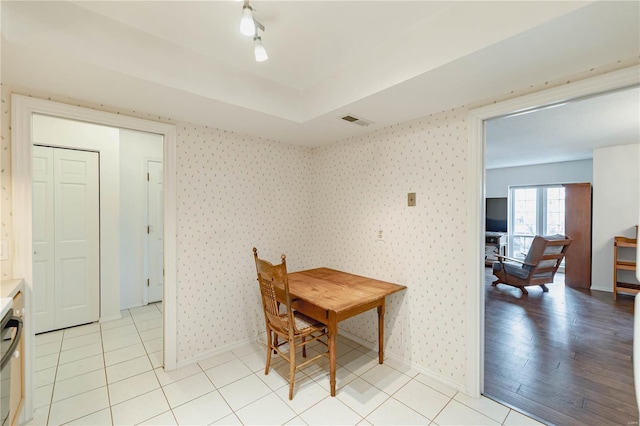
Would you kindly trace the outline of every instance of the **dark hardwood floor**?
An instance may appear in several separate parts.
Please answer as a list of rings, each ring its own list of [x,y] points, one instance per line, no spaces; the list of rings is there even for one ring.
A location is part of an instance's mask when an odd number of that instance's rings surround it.
[[[550,291],[544,294],[539,287],[528,287],[529,295],[522,295],[519,289],[505,285],[491,286],[494,279],[489,268],[485,268],[485,395],[529,414],[548,424],[563,425],[638,425],[638,409],[635,397],[632,363],[633,319],[633,297],[620,295],[614,303],[612,293],[575,289],[564,286],[562,274],[557,275],[555,284],[548,285]]]

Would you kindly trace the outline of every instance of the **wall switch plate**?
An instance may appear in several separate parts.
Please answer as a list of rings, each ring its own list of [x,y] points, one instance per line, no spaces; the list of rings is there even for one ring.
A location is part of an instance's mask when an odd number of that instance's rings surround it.
[[[408,206],[411,207],[416,206],[416,193],[408,193]]]

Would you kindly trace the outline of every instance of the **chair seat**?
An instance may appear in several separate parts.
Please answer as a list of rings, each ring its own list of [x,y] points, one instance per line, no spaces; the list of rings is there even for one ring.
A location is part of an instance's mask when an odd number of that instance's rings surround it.
[[[297,329],[301,332],[308,328],[321,329],[326,326],[320,322],[313,319],[297,311],[294,311],[295,324]]]
[[[297,311],[294,311],[295,330],[297,331],[297,335],[309,334],[309,333],[323,329],[325,325]],[[285,323],[287,320],[287,313],[284,313],[279,316]],[[288,332],[288,327],[284,326],[283,329],[284,332]]]
[[[502,265],[504,265],[504,269],[507,274],[514,275],[520,278],[526,279],[530,271],[523,269],[521,264],[516,263],[512,262],[503,262],[502,264],[499,262],[493,262],[492,267],[493,272],[502,272]]]
[[[519,264],[511,262],[503,262],[504,268],[507,274],[516,276],[522,279],[526,279],[530,271],[524,268]],[[547,272],[543,273],[534,274],[531,278],[552,278],[552,272]],[[496,272],[500,273],[502,270],[500,262],[493,262],[493,266],[492,269],[494,273]]]

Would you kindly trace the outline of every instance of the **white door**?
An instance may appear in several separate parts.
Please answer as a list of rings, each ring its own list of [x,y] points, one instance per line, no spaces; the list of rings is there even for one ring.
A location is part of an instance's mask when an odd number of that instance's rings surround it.
[[[148,234],[148,303],[161,301],[163,292],[163,185],[162,179],[163,171],[163,167],[162,162],[148,160],[147,164],[148,178],[148,226],[147,230]]]
[[[56,148],[34,147],[34,163],[46,163],[50,165],[38,177],[38,183],[34,182],[33,218],[34,222],[34,263],[41,266],[34,266],[34,294],[36,310],[35,328],[37,333],[97,321],[99,317],[99,161],[98,153]],[[40,254],[39,247],[44,248]]]
[[[54,324],[54,285],[55,269],[54,248],[55,244],[54,237],[54,186],[54,162],[52,149],[38,146],[33,146],[33,153],[33,271],[34,315],[35,329],[37,333],[52,329]]]

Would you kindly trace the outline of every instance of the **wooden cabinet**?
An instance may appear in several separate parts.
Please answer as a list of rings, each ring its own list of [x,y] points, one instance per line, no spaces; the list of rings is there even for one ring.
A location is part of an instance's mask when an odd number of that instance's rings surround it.
[[[24,343],[25,337],[23,331],[16,353],[18,355],[11,360],[10,406],[10,412],[11,425],[18,425],[24,399],[25,395],[24,376],[24,360],[25,356],[24,349]],[[13,303],[14,315],[24,320],[24,298],[22,292],[17,292],[13,299]]]
[[[565,191],[565,234],[573,240],[565,255],[565,285],[570,287],[587,289],[591,287],[591,260],[592,240],[591,236],[592,206],[591,183],[563,184]]]
[[[21,337],[14,356],[10,362],[9,401],[9,412],[7,420],[5,424],[9,426],[19,425],[25,400],[25,376],[26,364],[25,366],[27,340],[25,331],[23,327]],[[13,300],[12,308],[14,317],[20,317],[25,323],[25,304],[24,281],[20,279],[3,280],[0,287],[0,296],[14,299]]]
[[[635,272],[637,267],[636,260],[636,255],[638,235],[638,226],[636,226],[636,235],[635,239],[622,236],[618,236],[614,237],[613,276],[613,286],[614,300],[616,300],[618,292],[635,294],[640,292],[640,284],[635,278]]]

